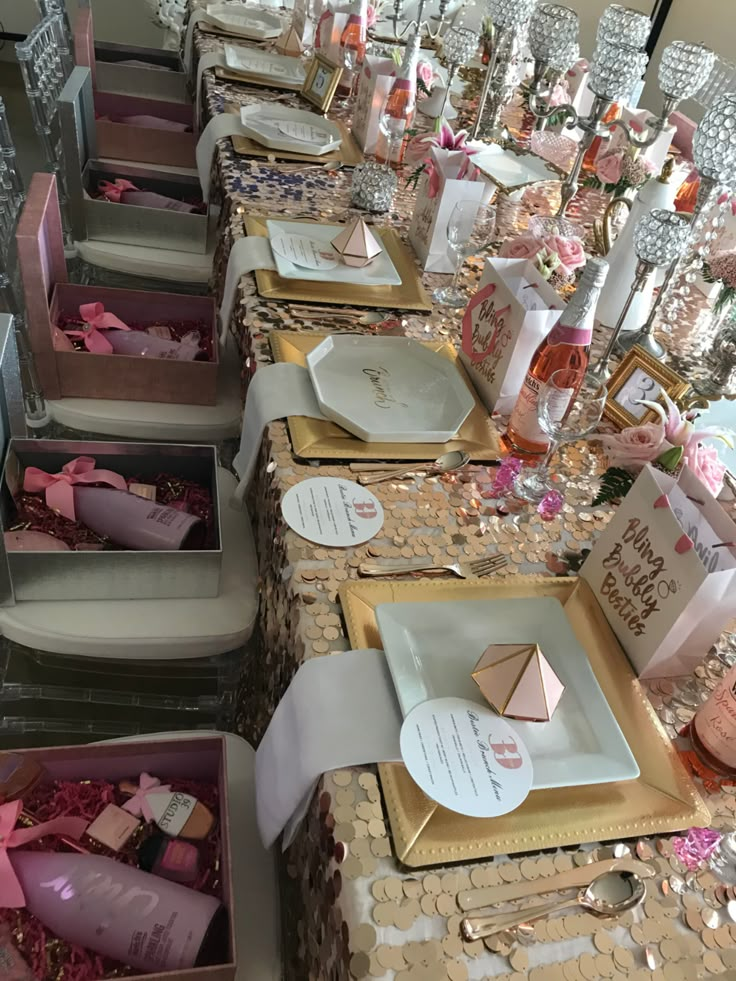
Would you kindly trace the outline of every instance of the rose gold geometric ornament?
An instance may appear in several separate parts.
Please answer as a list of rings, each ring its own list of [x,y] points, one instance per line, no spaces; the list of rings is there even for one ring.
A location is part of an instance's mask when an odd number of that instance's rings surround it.
[[[343,229],[334,239],[331,243],[346,265],[356,267],[364,267],[383,251],[382,246],[363,219],[359,218]]]
[[[276,52],[282,55],[294,57],[298,57],[302,55],[304,48],[298,33],[292,26],[288,26],[276,40],[275,45]]]
[[[489,704],[501,715],[521,721],[549,721],[558,705],[565,688],[537,644],[493,644],[488,646],[472,671],[472,676]]]

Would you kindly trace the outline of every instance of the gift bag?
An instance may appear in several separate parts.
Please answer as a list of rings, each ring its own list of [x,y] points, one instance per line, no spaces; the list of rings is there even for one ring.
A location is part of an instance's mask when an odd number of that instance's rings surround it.
[[[454,273],[456,263],[454,257],[450,254],[447,239],[447,224],[455,205],[460,201],[476,201],[478,205],[488,203],[493,193],[493,187],[484,181],[468,154],[461,150],[455,151],[432,146],[429,161],[418,185],[416,203],[409,230],[409,239],[427,272]]]
[[[558,320],[566,304],[541,276],[535,266],[527,260],[492,258],[487,260],[476,294],[470,301],[463,317],[460,358],[487,409],[504,414],[511,413],[534,352]]]
[[[642,471],[584,563],[580,575],[589,583],[605,616],[640,677],[670,677],[692,673],[736,612],[736,548],[717,545],[736,541],[736,526],[705,486],[684,466],[678,478],[648,466]]]
[[[396,72],[396,65],[393,59],[366,55],[358,80],[352,126],[352,135],[362,150],[367,154],[375,154],[379,132],[379,120],[389,94]]]
[[[340,41],[348,20],[349,14],[345,12],[337,12],[326,6],[318,21],[315,36],[315,46],[318,52],[335,65],[342,65],[342,59],[340,49]]]

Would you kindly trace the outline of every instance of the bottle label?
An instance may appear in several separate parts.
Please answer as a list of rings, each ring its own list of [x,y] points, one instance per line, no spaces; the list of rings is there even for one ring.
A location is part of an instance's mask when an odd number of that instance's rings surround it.
[[[154,793],[146,793],[146,798],[150,806],[156,823],[161,830],[172,837],[176,837],[180,834],[196,807],[197,800],[191,796],[180,792],[170,793]]]
[[[549,438],[540,428],[538,418],[538,400],[541,383],[534,375],[528,372],[514,408],[509,423],[509,429],[529,443],[539,444],[542,449],[547,447],[549,443]],[[556,422],[562,419],[574,394],[574,388],[560,390],[548,402],[549,418]]]
[[[586,347],[590,345],[592,338],[592,329],[589,327],[580,327],[564,325],[558,323],[551,331],[547,338],[547,343],[552,346],[563,344],[575,345],[582,347]]]
[[[704,705],[698,711],[693,721],[698,736],[706,750],[729,769],[736,769],[736,672],[732,669],[719,683]]]

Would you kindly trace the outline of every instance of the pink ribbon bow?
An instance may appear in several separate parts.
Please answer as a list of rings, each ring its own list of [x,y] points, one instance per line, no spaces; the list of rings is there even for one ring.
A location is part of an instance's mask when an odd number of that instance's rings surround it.
[[[151,792],[164,793],[172,791],[170,785],[161,785],[159,779],[144,772],[140,776],[138,789],[134,795],[122,805],[122,808],[136,816],[141,816],[149,822],[154,820],[154,815],[146,796]]]
[[[84,818],[61,817],[42,823],[30,828],[15,830],[15,826],[22,809],[22,801],[18,800],[0,805],[0,909],[21,908],[26,905],[25,896],[8,854],[8,849],[20,846],[49,835],[64,835],[79,840],[89,824]]]
[[[79,313],[86,326],[80,330],[65,330],[67,337],[76,337],[84,340],[85,346],[91,353],[102,354],[109,354],[113,352],[112,344],[102,335],[101,331],[112,328],[129,331],[129,327],[113,314],[105,312],[103,304],[99,302],[80,305]]]
[[[138,191],[139,189],[134,184],[127,180],[118,178],[113,183],[108,181],[99,181],[98,188],[106,199],[114,203],[120,203],[123,193],[127,191]]]
[[[95,458],[81,456],[64,465],[60,473],[50,474],[36,467],[29,467],[25,469],[23,488],[30,493],[39,493],[45,490],[45,500],[48,507],[71,520],[76,520],[74,502],[73,484],[84,484],[104,483],[120,490],[127,491],[127,483],[122,476],[111,471],[95,469]]]

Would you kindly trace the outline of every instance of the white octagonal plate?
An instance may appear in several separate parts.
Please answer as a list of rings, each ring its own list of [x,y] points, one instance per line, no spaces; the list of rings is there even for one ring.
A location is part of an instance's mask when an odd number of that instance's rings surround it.
[[[207,5],[207,19],[223,30],[247,38],[262,40],[277,38],[283,30],[283,21],[276,13],[239,4],[225,3],[217,3]]]
[[[368,442],[446,442],[454,437],[474,405],[474,399],[454,363],[414,340],[398,337],[357,337],[338,335],[326,339],[307,355],[307,365],[320,408],[327,417],[342,426],[349,432]]]
[[[241,121],[246,135],[268,148],[318,156],[338,148],[342,142],[339,128],[332,122],[312,112],[268,104],[258,103],[241,108]],[[302,132],[305,137],[313,136],[313,139],[298,139],[283,132],[281,127],[285,124],[292,124],[295,132]]]
[[[231,71],[248,74],[291,84],[303,84],[306,76],[305,69],[300,59],[278,54],[272,51],[265,51],[254,48],[247,48],[237,45],[225,44],[224,49],[226,65]]]

